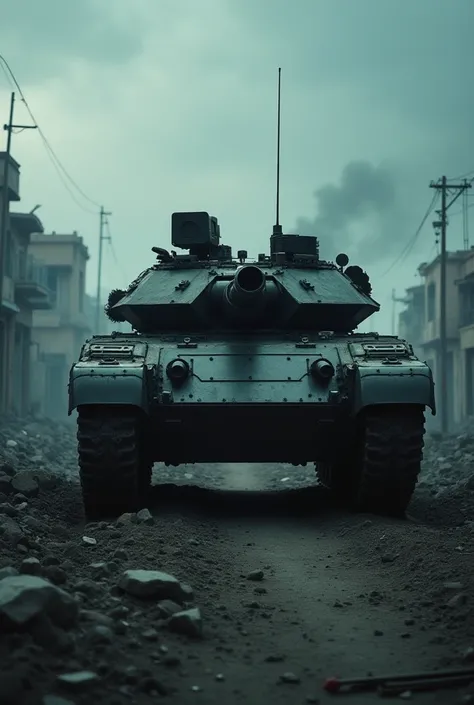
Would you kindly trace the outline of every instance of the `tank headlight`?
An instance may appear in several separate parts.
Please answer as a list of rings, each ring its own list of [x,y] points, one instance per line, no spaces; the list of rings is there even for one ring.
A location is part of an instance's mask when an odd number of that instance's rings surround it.
[[[184,382],[187,378],[189,376],[190,370],[189,364],[185,360],[179,359],[174,359],[168,363],[166,369],[166,373],[171,382],[176,384],[180,384]]]
[[[319,379],[322,381],[327,382],[333,377],[335,370],[333,364],[329,360],[323,359],[312,361],[310,368],[310,373],[313,378]]]

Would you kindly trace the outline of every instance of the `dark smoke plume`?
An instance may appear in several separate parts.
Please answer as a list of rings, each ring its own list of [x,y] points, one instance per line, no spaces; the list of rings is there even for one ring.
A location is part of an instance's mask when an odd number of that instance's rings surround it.
[[[297,220],[296,232],[302,235],[316,235],[319,239],[322,259],[334,259],[339,252],[343,251],[366,262],[373,262],[390,254],[400,227],[397,204],[394,176],[388,168],[381,166],[376,167],[365,161],[356,161],[348,163],[342,173],[339,185],[328,184],[318,189],[314,194],[317,206],[317,216],[313,219],[302,217]]]

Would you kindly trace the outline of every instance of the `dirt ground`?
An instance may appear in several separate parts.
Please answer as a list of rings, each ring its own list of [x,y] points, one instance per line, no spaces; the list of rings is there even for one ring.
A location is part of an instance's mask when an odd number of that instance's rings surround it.
[[[453,527],[451,505],[449,526],[440,525],[441,506],[433,516],[433,493],[419,491],[406,522],[344,513],[316,483],[312,469],[273,466],[223,465],[155,470],[153,491],[148,507],[154,517],[142,525],[131,518],[118,522],[84,525],[76,468],[68,468],[69,482],[59,477],[33,497],[10,497],[1,506],[21,526],[27,540],[0,543],[0,564],[47,577],[76,599],[80,606],[78,622],[58,640],[58,629],[15,630],[0,637],[0,702],[4,705],[149,704],[163,699],[181,704],[327,703],[343,699],[354,705],[380,700],[378,694],[329,695],[321,686],[329,676],[351,677],[468,666],[474,659],[474,601],[473,524],[466,518]],[[201,629],[171,629],[157,601],[133,596],[119,588],[120,578],[128,569],[165,571],[192,587],[194,594],[187,608],[199,607]],[[468,687],[425,694],[405,693],[406,699],[429,704],[473,702]],[[91,672],[74,683],[63,678],[65,673]],[[28,512],[28,524],[20,512]]]

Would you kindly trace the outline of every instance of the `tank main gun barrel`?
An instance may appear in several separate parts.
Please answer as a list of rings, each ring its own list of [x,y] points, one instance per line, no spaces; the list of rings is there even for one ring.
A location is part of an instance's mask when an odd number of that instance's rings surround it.
[[[226,292],[226,299],[231,306],[238,309],[244,309],[250,307],[254,307],[264,300],[266,283],[264,272],[257,266],[248,264],[243,266],[238,269],[233,279],[227,287]]]

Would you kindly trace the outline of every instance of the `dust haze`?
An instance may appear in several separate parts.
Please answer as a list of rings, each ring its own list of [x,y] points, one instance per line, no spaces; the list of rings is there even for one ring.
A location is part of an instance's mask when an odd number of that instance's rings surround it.
[[[433,379],[438,410],[442,344],[433,211],[407,257],[384,277],[416,231],[431,199],[430,180],[474,173],[473,1],[305,0],[0,0],[0,55],[8,61],[45,136],[31,128],[32,117],[0,59],[0,126],[8,120],[11,90],[17,91],[10,152],[16,164],[2,228],[0,315],[0,700],[2,705],[148,705],[155,702],[216,705],[331,705],[337,701],[325,688],[333,678],[364,678],[367,691],[351,693],[347,705],[381,702],[372,675],[438,674],[433,691],[419,694],[411,681],[389,693],[423,705],[474,703],[474,417],[474,321],[458,329],[474,298],[467,295],[474,258],[468,247],[449,272],[446,343],[448,431],[431,414]],[[207,220],[196,256],[157,260],[151,247],[171,249],[171,213],[205,210],[219,219],[222,242],[253,257],[268,252],[275,213],[276,94],[278,65],[283,67],[280,218],[284,232],[319,237],[321,259],[332,260],[342,251],[366,271],[382,310],[350,330],[369,309],[362,277],[357,292],[341,274],[307,253],[295,264],[292,251],[257,263],[265,272],[257,290],[229,297],[229,283],[240,263],[227,261],[217,247],[204,250],[211,226]],[[113,324],[103,310],[111,289],[126,289],[136,280],[122,322]],[[464,248],[461,198],[449,214],[448,251]],[[462,683],[446,679],[446,669],[470,669]],[[421,260],[434,264],[431,280],[416,273]],[[222,459],[270,459],[274,462],[221,463]],[[411,303],[406,291],[419,284]]]

